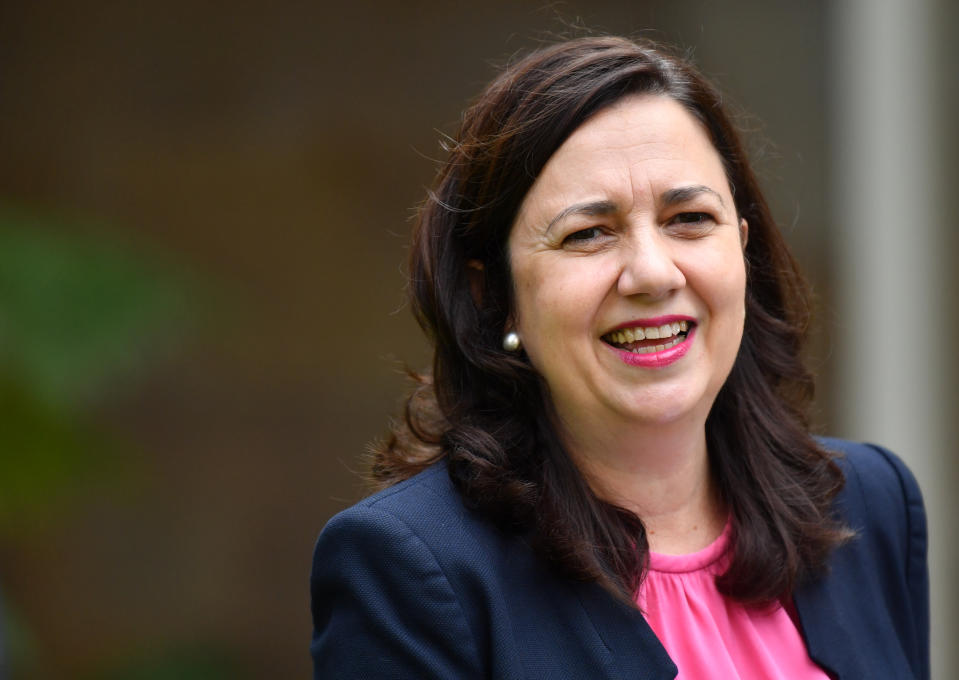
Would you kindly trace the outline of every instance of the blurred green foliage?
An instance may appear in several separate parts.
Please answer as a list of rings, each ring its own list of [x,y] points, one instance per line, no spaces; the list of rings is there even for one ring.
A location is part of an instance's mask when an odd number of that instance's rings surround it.
[[[0,539],[9,544],[53,526],[87,494],[119,493],[137,481],[130,476],[137,451],[97,423],[96,409],[107,393],[133,384],[191,328],[197,290],[196,280],[154,251],[124,241],[101,226],[0,204]],[[224,655],[200,648],[147,651],[140,659],[104,662],[114,670],[101,677],[146,680],[237,677]],[[19,677],[33,677],[41,666],[42,642],[33,638],[28,612],[20,612],[9,592],[2,627],[9,669]]]
[[[179,647],[149,652],[117,665],[109,671],[90,676],[89,680],[241,680],[249,676],[226,650],[220,650],[211,645],[187,645]]]
[[[0,370],[23,381],[24,387],[40,400],[65,409],[80,407],[111,381],[123,377],[183,330],[187,286],[183,275],[159,260],[104,237],[72,236],[71,225],[0,207]]]
[[[117,447],[109,435],[90,424],[88,414],[104,390],[131,379],[189,326],[188,278],[160,259],[68,219],[0,205],[0,533],[33,530],[68,498],[108,470],[117,470],[109,461],[116,460]]]
[[[0,375],[0,412],[3,424],[0,428],[0,532],[6,536],[35,532],[55,517],[57,512],[70,497],[81,490],[96,475],[105,470],[114,450],[109,438],[81,422],[75,414],[58,410],[41,400],[21,381],[14,380],[8,375]]]

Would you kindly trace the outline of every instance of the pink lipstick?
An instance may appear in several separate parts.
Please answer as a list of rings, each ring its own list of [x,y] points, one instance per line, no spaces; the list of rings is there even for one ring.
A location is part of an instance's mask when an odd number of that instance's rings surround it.
[[[695,336],[696,324],[692,317],[677,315],[670,315],[651,318],[636,319],[619,325],[602,336],[603,341],[628,365],[647,368],[657,368],[664,367],[676,362],[688,352]]]

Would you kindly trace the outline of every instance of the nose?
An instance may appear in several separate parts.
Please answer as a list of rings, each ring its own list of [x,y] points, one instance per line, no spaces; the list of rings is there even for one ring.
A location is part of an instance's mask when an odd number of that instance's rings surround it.
[[[667,238],[654,227],[640,229],[622,250],[623,260],[617,284],[618,292],[625,297],[639,295],[645,296],[648,300],[658,300],[685,286],[686,280]]]

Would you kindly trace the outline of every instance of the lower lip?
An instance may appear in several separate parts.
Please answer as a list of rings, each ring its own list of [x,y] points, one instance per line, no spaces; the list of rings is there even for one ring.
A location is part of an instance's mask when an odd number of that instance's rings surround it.
[[[658,352],[640,353],[635,353],[610,346],[627,365],[648,368],[660,368],[673,364],[685,355],[690,347],[696,331],[696,327],[692,327],[683,341],[672,347]]]

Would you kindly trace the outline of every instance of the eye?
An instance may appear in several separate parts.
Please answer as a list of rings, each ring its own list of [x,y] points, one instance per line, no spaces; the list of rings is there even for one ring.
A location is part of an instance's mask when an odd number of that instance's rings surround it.
[[[717,223],[715,218],[711,213],[703,212],[693,212],[692,211],[678,213],[669,220],[667,227],[676,236],[688,238],[696,238],[707,235]]]
[[[707,213],[701,212],[683,212],[675,216],[673,221],[681,224],[698,225],[712,221],[712,216]]]
[[[570,234],[564,238],[564,243],[584,243],[598,238],[602,233],[602,229],[599,227],[590,227],[590,228],[579,230]]]

